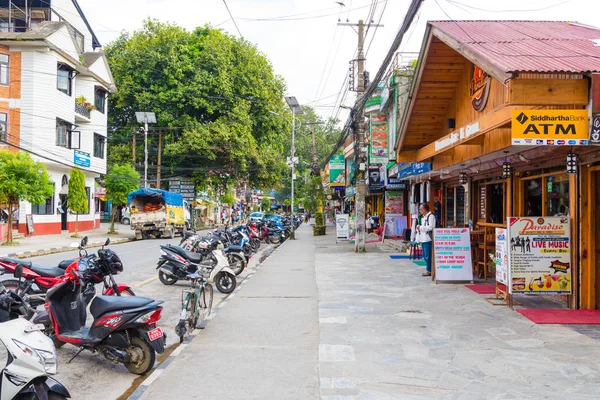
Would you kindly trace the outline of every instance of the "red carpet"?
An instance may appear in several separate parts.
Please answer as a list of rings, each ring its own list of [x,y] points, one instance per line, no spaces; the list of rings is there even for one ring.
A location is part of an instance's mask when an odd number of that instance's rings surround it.
[[[536,324],[600,324],[600,310],[563,310],[541,309],[519,309],[515,310]]]
[[[466,284],[465,287],[479,294],[489,295],[491,294],[495,294],[496,292],[496,285],[494,284]],[[504,285],[499,285],[499,286],[502,290],[506,290],[506,289]]]

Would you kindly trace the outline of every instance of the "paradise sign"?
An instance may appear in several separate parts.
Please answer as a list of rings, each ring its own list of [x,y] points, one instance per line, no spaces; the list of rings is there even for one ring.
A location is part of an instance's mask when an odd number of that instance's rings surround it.
[[[553,293],[572,294],[571,278],[570,223],[568,217],[510,217],[508,221],[509,227],[509,237],[508,244],[509,248],[510,293]]]

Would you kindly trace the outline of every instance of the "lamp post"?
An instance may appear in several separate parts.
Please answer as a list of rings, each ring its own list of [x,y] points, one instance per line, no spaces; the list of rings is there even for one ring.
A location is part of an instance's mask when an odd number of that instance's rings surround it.
[[[144,170],[144,188],[148,187],[147,173],[148,171],[148,123],[157,123],[155,113],[151,112],[137,112],[135,113],[138,124],[144,122],[144,137],[145,147]]]
[[[291,167],[291,206],[292,226],[291,239],[295,239],[294,226],[293,222],[294,208],[294,193],[295,165],[298,161],[295,157],[295,115],[298,114],[304,114],[304,113],[296,98],[292,96],[286,96],[285,99],[292,112],[292,141],[290,161]]]

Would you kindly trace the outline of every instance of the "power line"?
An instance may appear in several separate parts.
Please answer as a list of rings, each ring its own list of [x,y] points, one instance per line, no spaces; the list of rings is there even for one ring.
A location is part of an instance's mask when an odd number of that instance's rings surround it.
[[[493,10],[481,8],[473,6],[453,0],[446,0],[447,2],[456,6],[457,5],[476,10],[481,11],[493,13],[521,12],[531,12],[540,11],[552,8],[571,2],[573,0],[565,0],[561,2],[539,8],[535,9],[525,9],[503,10]]]
[[[226,8],[233,23],[240,37],[243,39],[243,36],[228,6],[226,0],[223,0],[223,2]]]

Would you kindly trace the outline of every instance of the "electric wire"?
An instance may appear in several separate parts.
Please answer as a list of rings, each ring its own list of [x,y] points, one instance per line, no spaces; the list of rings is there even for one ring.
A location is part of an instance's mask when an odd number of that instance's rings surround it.
[[[234,25],[240,37],[243,39],[243,36],[232,14],[230,10],[226,1],[227,0],[223,0],[223,2]]]

